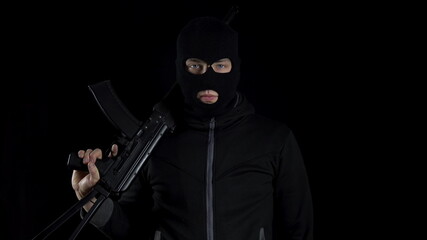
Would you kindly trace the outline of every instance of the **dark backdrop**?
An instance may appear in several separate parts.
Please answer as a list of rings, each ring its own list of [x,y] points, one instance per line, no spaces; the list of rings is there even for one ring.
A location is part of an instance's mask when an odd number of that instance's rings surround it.
[[[87,84],[111,79],[118,94],[135,116],[143,120],[151,112],[151,108],[168,90],[174,79],[175,40],[180,28],[193,17],[207,15],[223,17],[232,4],[221,2],[175,4],[140,1],[71,1],[54,5],[21,5],[11,8],[14,17],[9,20],[19,27],[8,27],[7,38],[8,60],[4,66],[10,73],[6,79],[7,85],[2,86],[2,97],[1,190],[1,215],[5,224],[0,224],[2,239],[30,239],[77,201],[70,184],[71,172],[65,167],[68,153],[82,149],[107,146],[113,139],[115,130],[102,114],[88,90]],[[339,208],[348,197],[337,184],[341,177],[349,173],[358,156],[352,144],[367,131],[362,126],[367,120],[366,114],[358,114],[362,104],[376,92],[377,86],[369,76],[376,60],[381,47],[376,38],[381,31],[370,7],[347,4],[283,3],[279,5],[265,1],[261,4],[249,4],[239,3],[240,11],[231,24],[240,34],[240,53],[242,60],[242,80],[240,88],[254,104],[258,113],[287,123],[294,132],[302,150],[313,194],[316,234],[339,224],[344,228],[354,228],[342,223],[332,209]],[[51,239],[66,239],[81,218],[76,216],[53,235]],[[82,240],[90,236],[103,237],[89,225],[79,235]],[[330,168],[339,168],[338,174],[330,178],[323,178],[331,173]],[[326,221],[322,216],[333,217]]]

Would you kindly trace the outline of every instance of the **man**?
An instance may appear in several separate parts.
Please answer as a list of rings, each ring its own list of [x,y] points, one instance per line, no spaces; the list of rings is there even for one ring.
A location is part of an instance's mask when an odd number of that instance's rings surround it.
[[[313,216],[311,194],[302,156],[292,131],[284,124],[255,114],[252,106],[242,93],[238,91],[240,60],[238,54],[238,34],[223,21],[210,17],[201,17],[190,21],[178,35],[176,65],[178,90],[173,90],[163,101],[171,111],[177,124],[174,132],[163,136],[131,187],[117,199],[108,199],[100,208],[91,223],[113,239],[136,239],[199,240],[298,239],[312,239]],[[72,184],[79,200],[86,195],[100,178],[95,163],[97,159],[102,159],[102,151],[89,149],[78,153],[89,169],[89,173],[73,171]],[[113,145],[112,152],[114,156],[118,152],[117,146]],[[88,203],[84,208],[88,211],[93,203]]]

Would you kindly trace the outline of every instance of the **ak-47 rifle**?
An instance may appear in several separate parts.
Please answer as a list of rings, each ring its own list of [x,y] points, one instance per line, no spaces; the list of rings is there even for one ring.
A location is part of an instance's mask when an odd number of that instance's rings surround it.
[[[175,127],[174,121],[168,109],[160,102],[153,107],[153,111],[150,117],[143,123],[136,119],[123,104],[116,94],[109,80],[97,83],[89,86],[89,88],[102,111],[116,128],[120,130],[122,136],[118,138],[117,142],[124,147],[116,157],[105,157],[101,160],[97,161],[96,165],[100,173],[100,180],[89,194],[80,200],[36,236],[32,240],[44,239],[80,210],[85,204],[93,198],[97,199],[92,207],[81,221],[69,239],[75,239],[82,229],[90,220],[103,202],[112,195],[117,195],[127,190],[132,181],[138,174],[141,168],[162,136],[167,131],[173,131]],[[78,157],[76,153],[69,154],[67,165],[70,169],[88,171],[87,166],[82,163],[82,159]]]

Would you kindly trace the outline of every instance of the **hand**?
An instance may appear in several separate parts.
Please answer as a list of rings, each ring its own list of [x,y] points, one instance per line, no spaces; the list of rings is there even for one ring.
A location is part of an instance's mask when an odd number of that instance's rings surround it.
[[[86,196],[92,189],[100,179],[100,175],[98,169],[95,164],[98,159],[102,159],[102,153],[101,149],[97,148],[93,150],[88,148],[86,151],[82,150],[78,151],[78,156],[83,159],[83,163],[88,166],[88,172],[76,170],[73,170],[72,179],[72,186],[75,192],[77,197],[79,200]],[[118,146],[113,143],[109,157],[113,156],[114,158],[117,154],[118,150]],[[93,204],[89,201],[84,207],[87,212],[91,208]],[[96,201],[96,199],[91,199],[92,202]]]

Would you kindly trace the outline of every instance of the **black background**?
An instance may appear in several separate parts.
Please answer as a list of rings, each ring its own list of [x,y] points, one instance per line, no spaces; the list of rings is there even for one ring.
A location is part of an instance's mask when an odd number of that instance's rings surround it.
[[[88,84],[110,79],[119,96],[135,115],[142,120],[151,112],[151,108],[168,90],[174,79],[175,40],[180,29],[192,17],[210,15],[222,18],[231,6],[232,2],[191,2],[177,3],[137,1],[69,1],[53,4],[17,4],[4,7],[8,17],[4,33],[5,71],[8,75],[1,87],[2,93],[1,213],[4,224],[0,225],[2,239],[31,239],[77,201],[71,186],[71,172],[65,167],[68,153],[82,149],[108,146],[117,132],[102,114],[87,88]],[[258,113],[285,122],[294,132],[302,150],[313,193],[316,235],[333,238],[341,232],[354,236],[360,233],[362,227],[342,220],[344,215],[359,215],[370,191],[363,196],[346,192],[350,188],[359,193],[360,177],[347,181],[358,165],[366,163],[377,154],[365,155],[362,151],[379,149],[372,139],[382,134],[380,127],[374,134],[369,129],[381,126],[381,120],[375,117],[389,109],[379,96],[394,85],[383,81],[384,71],[390,71],[387,76],[399,74],[384,62],[394,55],[386,50],[391,46],[384,35],[399,22],[383,15],[388,6],[357,3],[273,3],[264,1],[256,4],[238,3],[240,11],[230,25],[239,32],[242,82],[240,88],[255,106]],[[80,219],[77,215],[55,233],[52,239],[66,239]],[[92,226],[88,225],[78,238],[103,237]],[[373,220],[366,216],[364,229],[375,228]],[[373,173],[368,168],[365,176]]]

